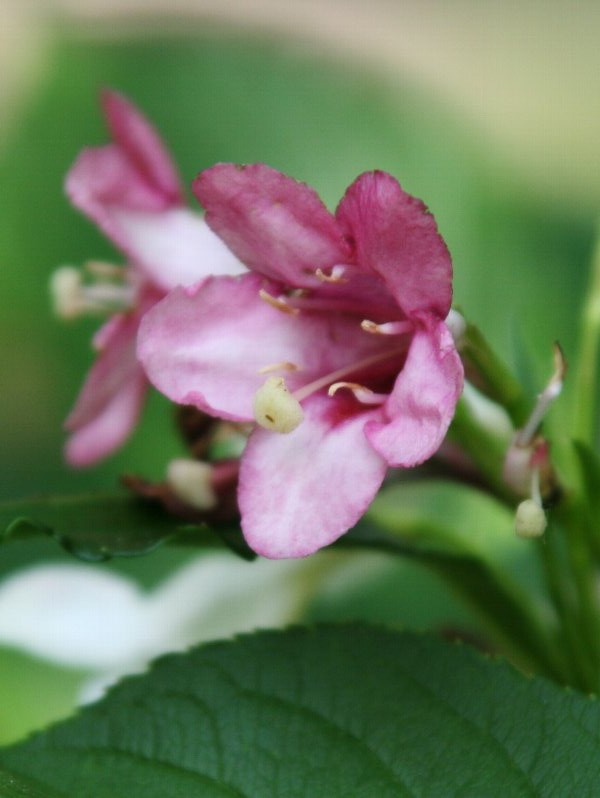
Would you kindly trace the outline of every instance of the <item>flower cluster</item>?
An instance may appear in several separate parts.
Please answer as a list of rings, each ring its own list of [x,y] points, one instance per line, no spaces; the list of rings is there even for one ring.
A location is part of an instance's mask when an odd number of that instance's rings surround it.
[[[463,367],[446,322],[452,298],[452,261],[434,219],[422,202],[406,193],[391,175],[375,171],[357,177],[332,215],[312,189],[265,165],[219,164],[201,173],[192,187],[205,212],[204,220],[182,206],[179,185],[167,155],[148,124],[122,99],[109,93],[104,104],[115,144],[82,154],[66,182],[69,195],[128,256],[127,276],[135,294],[128,311],[113,317],[96,340],[102,351],[67,424],[74,433],[69,450],[72,463],[90,462],[121,443],[137,415],[142,389],[147,379],[170,399],[221,419],[254,425],[240,461],[238,501],[244,535],[251,548],[269,558],[302,557],[332,542],[356,523],[378,492],[388,468],[417,466],[435,453],[444,438],[463,386]]]
[[[62,267],[52,276],[55,304],[60,315],[70,318],[85,313],[110,316],[94,337],[93,344],[99,355],[65,424],[70,434],[66,449],[66,459],[75,466],[89,465],[110,454],[126,440],[137,422],[148,382],[135,354],[137,330],[143,314],[176,285],[194,283],[209,274],[235,274],[244,268],[208,227],[200,215],[185,207],[180,181],[170,157],[152,126],[128,101],[114,92],[106,91],[102,97],[103,111],[114,142],[102,147],[84,149],[66,177],[66,192],[73,205],[88,216],[127,257],[127,266],[90,262],[86,270],[95,282],[84,286],[81,274],[71,267]]]

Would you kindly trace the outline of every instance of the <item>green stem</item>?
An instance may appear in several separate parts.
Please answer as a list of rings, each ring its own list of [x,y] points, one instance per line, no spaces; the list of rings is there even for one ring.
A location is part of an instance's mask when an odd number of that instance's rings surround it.
[[[548,677],[563,684],[569,683],[563,656],[550,637],[544,625],[534,612],[527,595],[523,595],[481,563],[479,570],[472,568],[473,562],[457,559],[453,562],[437,563],[432,560],[427,564],[442,577],[456,593],[464,599],[492,632],[493,636],[520,667]]]
[[[517,380],[501,358],[496,355],[479,329],[475,326],[469,323],[460,349],[468,379],[485,395],[505,408],[515,427],[521,426],[526,419],[529,412],[529,402]]]
[[[427,525],[420,531],[414,520],[410,524],[412,536],[405,539],[402,528],[391,532],[377,524],[363,522],[337,542],[335,546],[367,548],[386,551],[418,561],[433,571],[447,583],[449,587],[467,603],[483,623],[492,641],[523,670],[544,675],[562,684],[569,684],[569,674],[565,667],[564,656],[529,597],[508,575],[493,568],[478,557],[457,552],[441,551],[427,545],[415,545],[415,539],[428,538]]]
[[[505,434],[487,428],[474,411],[466,399],[462,397],[457,404],[454,418],[448,434],[449,440],[455,441],[473,462],[494,496],[511,508],[515,506],[516,498],[514,494],[506,484],[503,478],[503,468],[506,452],[510,443]]]
[[[570,578],[576,600],[576,610],[569,618],[565,618],[565,624],[571,623],[576,630],[577,637],[575,650],[586,667],[588,674],[587,690],[597,691],[600,683],[600,610],[598,602],[596,581],[597,577],[592,550],[589,544],[584,508],[573,499],[567,496],[555,510],[549,534],[562,536],[565,542],[568,561],[562,567],[570,569]]]
[[[600,339],[600,233],[597,238],[592,259],[590,281],[583,310],[574,389],[575,402],[574,423],[574,438],[593,445],[595,432],[595,414],[597,406],[596,390],[598,374]]]
[[[568,683],[585,691],[594,691],[597,677],[589,656],[581,657],[581,631],[578,623],[573,622],[577,617],[577,598],[574,593],[572,575],[564,568],[567,556],[563,545],[565,541],[557,538],[560,529],[554,527],[538,545],[543,567],[546,586],[557,616],[558,626],[556,635],[559,648],[563,658],[565,671],[569,674]]]

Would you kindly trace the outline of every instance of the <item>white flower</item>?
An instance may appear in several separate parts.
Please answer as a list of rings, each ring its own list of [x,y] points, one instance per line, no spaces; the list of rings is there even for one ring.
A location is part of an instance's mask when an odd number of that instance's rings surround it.
[[[94,674],[83,686],[81,700],[86,702],[98,699],[107,687],[125,674],[143,671],[149,661],[162,653],[182,650],[195,643],[264,627],[280,626],[296,620],[314,582],[306,576],[315,569],[315,561],[280,561],[258,560],[248,564],[227,553],[210,553],[186,565],[151,592],[146,593],[130,578],[83,564],[34,565],[13,575],[0,584],[0,642],[60,665],[88,669]]]

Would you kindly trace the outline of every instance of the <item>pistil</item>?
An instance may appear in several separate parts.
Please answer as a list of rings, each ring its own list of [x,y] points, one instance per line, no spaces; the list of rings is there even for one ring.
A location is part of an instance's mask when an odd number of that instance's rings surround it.
[[[255,394],[253,405],[255,419],[259,425],[270,430],[285,434],[289,433],[296,429],[302,421],[304,416],[300,403],[296,397],[291,393],[282,377],[269,377]]]
[[[283,377],[270,376],[255,394],[253,403],[254,415],[256,422],[267,429],[286,434],[297,428],[304,418],[301,402],[309,396],[326,387],[330,396],[334,396],[339,389],[347,389],[352,391],[357,400],[364,404],[371,405],[382,404],[388,396],[373,391],[360,383],[348,382],[341,378],[365,369],[391,358],[404,354],[405,347],[396,347],[359,360],[331,372],[291,392]],[[286,366],[291,366],[294,371],[298,367],[285,362],[261,368],[259,373],[267,373],[274,368],[278,370]]]
[[[405,347],[394,347],[354,362],[329,373],[303,386],[295,391],[293,395],[299,402],[321,389],[326,388],[344,379],[343,378],[391,358],[396,357],[405,353]]]

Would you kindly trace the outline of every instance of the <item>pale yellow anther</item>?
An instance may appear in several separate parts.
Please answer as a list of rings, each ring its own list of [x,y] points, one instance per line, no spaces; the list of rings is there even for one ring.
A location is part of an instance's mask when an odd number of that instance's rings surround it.
[[[178,498],[197,510],[209,510],[215,507],[217,503],[217,497],[211,483],[212,467],[207,463],[189,459],[174,459],[167,465],[166,481]]]
[[[519,504],[516,511],[515,520],[515,532],[520,538],[530,539],[539,537],[543,535],[547,526],[547,520],[546,515],[541,505],[533,499],[526,499]]]
[[[409,333],[413,330],[413,326],[411,322],[407,320],[387,322],[386,323],[378,324],[370,320],[366,319],[361,322],[361,329],[366,332],[379,335],[393,335],[395,336]]]
[[[260,298],[279,311],[292,315],[296,315],[300,312],[298,309],[293,307],[282,298],[273,296],[263,289],[259,289],[259,294]]]
[[[300,403],[288,389],[284,379],[280,377],[269,377],[254,396],[253,408],[256,422],[264,428],[281,433],[289,433],[296,429],[303,420],[304,416]]]
[[[352,382],[338,381],[329,386],[328,391],[329,397],[333,396],[341,389],[349,390],[360,403],[374,406],[382,404],[388,397],[384,394],[378,393],[361,384]]]
[[[382,330],[381,330],[379,325],[374,322],[366,319],[361,322],[361,327],[363,331],[368,332],[374,334],[382,334]]]
[[[274,372],[282,371],[289,372],[294,372],[299,370],[299,366],[291,362],[287,361],[282,361],[282,362],[270,364],[263,367],[258,370],[257,374],[266,374]]]
[[[357,383],[340,381],[333,384],[328,388],[328,394],[330,397],[335,395],[340,389],[346,389],[351,391],[356,394],[358,393],[368,395],[374,392],[362,385]]]
[[[315,276],[322,282],[338,284],[347,282],[347,279],[343,276],[345,270],[343,266],[338,265],[333,267],[329,273],[326,272],[319,268],[315,271]]]

